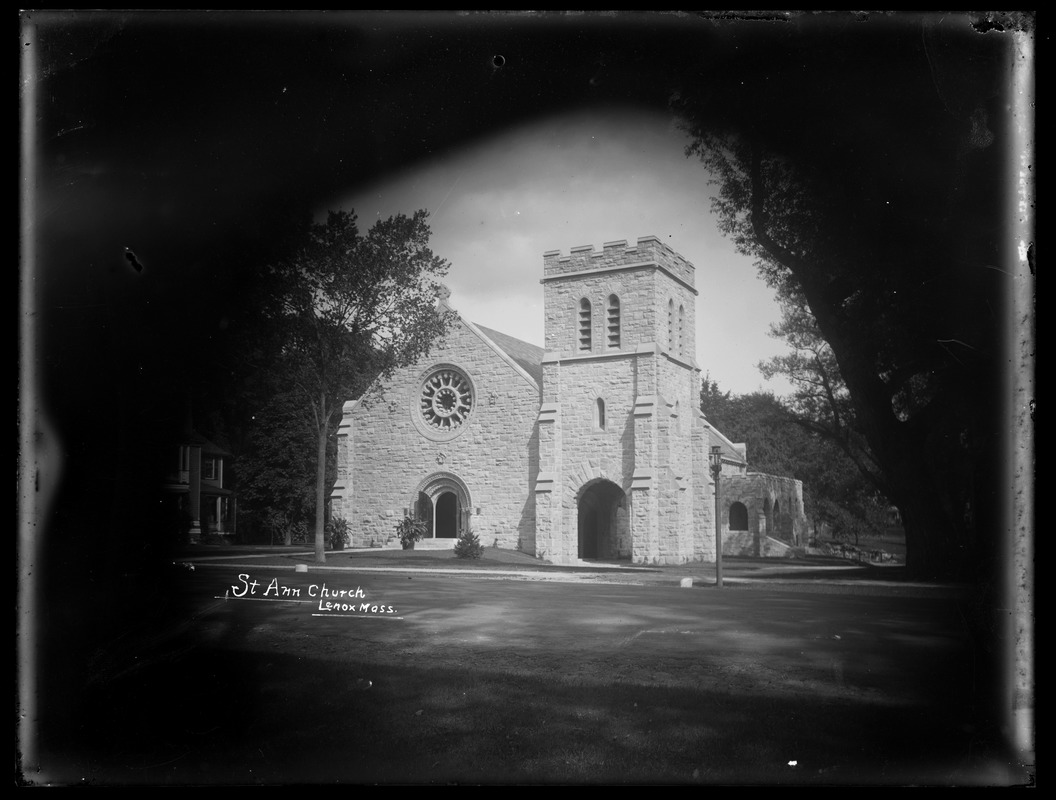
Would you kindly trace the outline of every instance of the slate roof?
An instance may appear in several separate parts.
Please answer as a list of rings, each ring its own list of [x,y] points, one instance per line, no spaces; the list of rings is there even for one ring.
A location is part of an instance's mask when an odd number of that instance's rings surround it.
[[[474,323],[475,326],[497,346],[501,349],[529,374],[541,388],[543,379],[542,364],[544,349],[495,330]]]

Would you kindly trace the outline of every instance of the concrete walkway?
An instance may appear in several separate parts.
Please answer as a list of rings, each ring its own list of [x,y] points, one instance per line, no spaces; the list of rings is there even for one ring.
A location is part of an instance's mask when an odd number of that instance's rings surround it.
[[[408,551],[369,549],[327,550],[327,564],[316,564],[312,548],[252,546],[216,546],[200,545],[182,550],[176,562],[189,567],[249,568],[303,572],[324,572],[393,573],[423,576],[457,576],[474,579],[634,585],[667,585],[686,588],[699,587],[716,588],[716,565],[698,562],[669,566],[632,565],[625,562],[583,561],[573,565],[553,565],[513,551],[489,551],[480,562],[455,562],[450,554],[437,551]],[[966,587],[952,584],[906,580],[902,567],[865,565],[833,558],[773,559],[726,558],[723,562],[723,585],[729,588],[764,588],[833,593],[961,596]]]

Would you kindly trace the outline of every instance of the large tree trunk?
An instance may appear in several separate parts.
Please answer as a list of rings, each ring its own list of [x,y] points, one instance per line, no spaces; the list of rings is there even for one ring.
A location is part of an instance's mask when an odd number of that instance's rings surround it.
[[[825,286],[800,264],[796,273],[820,331],[831,347],[853,401],[857,423],[882,470],[890,498],[901,510],[906,531],[907,571],[918,578],[961,578],[969,564],[969,533],[965,510],[966,500],[956,477],[973,471],[972,454],[965,450],[962,463],[949,464],[949,454],[956,451],[946,440],[972,424],[955,404],[945,406],[948,413],[943,418],[924,408],[910,421],[900,421],[892,406],[891,389],[883,383],[874,366],[876,358],[872,342],[857,331],[852,320],[842,320],[837,305],[828,299]]]
[[[958,541],[962,539],[955,520],[945,513],[941,487],[937,487],[923,471],[910,463],[903,462],[894,468],[901,473],[890,483],[894,489],[892,500],[899,508],[906,536],[906,566],[908,575],[921,579],[950,578],[961,576],[964,565],[964,554],[958,546]]]
[[[755,239],[775,263],[780,264],[794,276],[824,339],[830,345],[855,408],[856,420],[882,471],[894,501],[903,514],[907,540],[907,566],[911,574],[922,577],[960,577],[970,564],[973,527],[972,512],[977,502],[958,481],[977,473],[979,451],[971,446],[958,450],[949,437],[985,436],[979,428],[979,411],[948,403],[934,406],[946,414],[945,419],[925,407],[911,423],[899,420],[892,406],[892,388],[883,382],[877,368],[879,343],[843,305],[853,291],[854,284],[840,264],[826,265],[786,249],[770,235],[768,218],[763,206],[766,195],[761,148],[753,145],[750,156],[751,196],[750,206],[751,224]],[[987,377],[976,372],[961,390],[976,393]]]
[[[907,571],[916,578],[965,578],[972,569],[973,510],[977,501],[971,496],[972,476],[977,470],[979,454],[968,443],[977,424],[976,414],[951,400],[935,406],[942,409],[941,415],[928,408],[920,410],[908,421],[898,420],[892,407],[891,392],[872,368],[873,355],[867,342],[863,344],[840,323],[832,307],[820,301],[815,316],[834,353],[855,404],[855,413],[869,447],[881,465],[891,499],[903,515],[907,549]]]

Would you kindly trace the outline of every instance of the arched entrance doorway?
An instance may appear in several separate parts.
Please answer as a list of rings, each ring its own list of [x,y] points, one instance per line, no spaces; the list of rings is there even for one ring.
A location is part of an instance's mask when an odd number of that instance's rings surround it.
[[[463,481],[452,473],[434,473],[421,482],[416,492],[415,508],[417,517],[426,522],[427,528],[424,538],[455,539],[470,528],[470,517],[471,501],[468,489]]]
[[[460,512],[458,498],[454,492],[447,491],[439,495],[436,500],[435,511],[435,538],[457,538],[459,534],[459,526]]]
[[[630,558],[630,542],[625,530],[627,522],[625,495],[621,488],[611,481],[600,479],[583,486],[578,498],[578,557],[586,559],[616,559],[622,557]]]

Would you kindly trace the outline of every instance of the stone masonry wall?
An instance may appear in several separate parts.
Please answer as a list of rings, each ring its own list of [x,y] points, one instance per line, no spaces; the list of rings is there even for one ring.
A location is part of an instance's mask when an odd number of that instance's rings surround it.
[[[715,560],[716,550],[714,487],[710,472],[709,451],[711,438],[710,430],[702,414],[694,407],[690,434],[692,466],[694,480],[692,504],[693,560],[711,562]]]
[[[543,255],[547,362],[544,366],[544,397],[560,405],[561,451],[560,464],[562,530],[551,534],[550,557],[575,558],[576,552],[577,494],[591,475],[603,474],[627,492],[633,560],[640,563],[682,563],[706,552],[708,533],[695,530],[695,525],[713,517],[702,505],[708,482],[693,457],[696,394],[694,269],[691,264],[654,237],[644,237],[630,247],[623,241],[606,243],[599,252],[591,246],[573,248],[567,257],[555,251]],[[591,346],[589,352],[582,350],[580,308],[584,297],[591,303]],[[616,348],[609,337],[608,311],[612,294],[619,298],[620,340]],[[605,398],[609,432],[596,431],[594,400]]]
[[[798,544],[807,527],[803,509],[802,482],[793,478],[750,472],[742,475],[723,476],[721,504],[723,516],[723,553],[761,556],[769,554],[765,538],[777,539],[790,544]],[[746,506],[748,519],[748,538],[731,532],[728,538],[730,507],[736,501]],[[751,541],[751,552],[734,552],[734,542]],[[776,503],[778,514],[772,513]]]
[[[576,361],[561,365],[561,460],[563,477],[561,499],[563,507],[562,556],[576,558],[578,550],[578,519],[576,497],[584,483],[599,477],[609,480],[626,492],[630,487],[634,466],[634,433],[633,412],[636,380],[633,356],[593,361]],[[597,421],[597,402],[599,398],[605,401],[605,428],[599,428]]]
[[[546,283],[544,292],[546,312],[545,327],[545,350],[567,357],[583,354],[579,347],[579,318],[581,300],[585,298],[591,302],[591,326],[592,342],[591,355],[623,351],[633,352],[640,343],[655,341],[655,329],[651,272],[639,271],[604,273],[575,280],[561,280]],[[609,346],[607,324],[609,297],[614,294],[620,299],[620,341],[618,349]]]
[[[615,294],[620,300],[621,324],[621,350],[635,350],[640,344],[653,343],[684,358],[691,358],[695,332],[693,265],[654,237],[642,237],[636,246],[628,247],[625,241],[606,243],[601,251],[594,251],[592,246],[573,248],[569,256],[562,256],[557,250],[544,254],[544,269],[546,350],[563,355],[579,354],[579,302],[585,297],[591,301],[592,353],[609,352],[606,326],[609,296]],[[669,317],[669,303],[673,300],[674,320]],[[678,308],[685,309],[680,318]]]
[[[538,467],[538,443],[536,427],[540,401],[539,389],[487,344],[467,324],[458,324],[447,334],[445,346],[414,366],[398,371],[376,396],[357,404],[347,403],[339,444],[338,479],[333,498],[333,513],[349,520],[355,546],[393,544],[395,523],[415,504],[417,487],[424,479],[439,472],[460,478],[470,492],[470,526],[484,545],[533,550],[535,535],[535,496],[533,490]],[[467,373],[473,385],[474,407],[458,436],[450,441],[432,441],[423,434],[413,418],[418,412],[420,381],[437,364],[450,364]]]
[[[658,552],[650,555],[659,563],[683,563],[694,559],[696,551],[702,549],[694,545],[695,538],[693,505],[695,496],[705,489],[706,479],[695,472],[692,449],[694,442],[692,431],[694,406],[691,388],[697,372],[661,355],[657,359],[657,382],[658,396],[656,428],[658,439],[655,489],[657,496],[661,535],[658,542]]]

